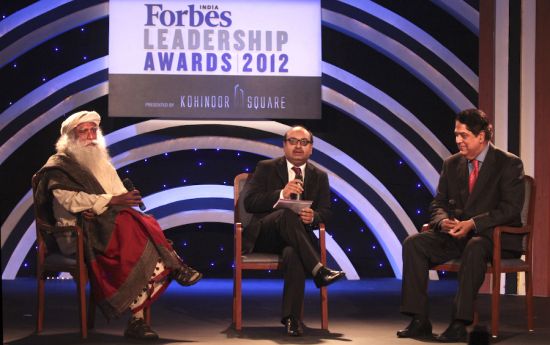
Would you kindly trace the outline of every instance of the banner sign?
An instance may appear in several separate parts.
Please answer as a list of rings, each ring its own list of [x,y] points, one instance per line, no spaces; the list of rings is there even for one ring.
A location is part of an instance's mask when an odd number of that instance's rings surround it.
[[[246,0],[200,1],[170,0],[110,0],[109,26],[109,115],[123,117],[154,117],[196,119],[264,119],[287,118],[316,119],[321,118],[321,12],[319,0]]]

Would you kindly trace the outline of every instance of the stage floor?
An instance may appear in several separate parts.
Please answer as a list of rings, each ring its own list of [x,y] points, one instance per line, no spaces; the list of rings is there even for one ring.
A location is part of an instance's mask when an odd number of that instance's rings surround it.
[[[204,279],[195,286],[185,288],[173,283],[152,308],[152,327],[161,337],[155,344],[184,344],[188,343],[215,344],[336,344],[347,343],[377,345],[399,345],[422,344],[417,340],[396,338],[396,331],[406,326],[409,320],[398,312],[400,296],[400,281],[395,279],[376,279],[338,282],[329,288],[329,332],[322,331],[320,327],[318,291],[310,280],[307,284],[305,308],[305,334],[301,337],[287,337],[279,321],[282,289],[282,280],[246,279],[243,284],[243,331],[237,332],[231,328],[232,281],[228,279]],[[5,344],[129,344],[139,342],[126,339],[122,335],[128,316],[107,323],[98,310],[96,317],[96,327],[91,331],[87,340],[82,341],[79,336],[75,286],[73,281],[47,281],[46,286],[46,307],[44,332],[39,335],[34,334],[36,306],[35,279],[20,278],[15,280],[2,282],[3,340]],[[500,337],[492,342],[504,345],[550,344],[550,298],[535,298],[535,332],[528,334],[525,319],[524,298],[516,296],[503,296],[501,302],[501,314]],[[431,317],[435,333],[442,332],[448,324],[452,300],[456,286],[456,281],[440,281],[430,283]],[[481,324],[489,325],[490,321],[490,295],[482,295],[479,302]]]

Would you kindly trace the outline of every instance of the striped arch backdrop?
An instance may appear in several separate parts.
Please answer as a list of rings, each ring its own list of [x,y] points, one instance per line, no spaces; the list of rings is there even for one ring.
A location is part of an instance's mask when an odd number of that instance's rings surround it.
[[[322,1],[323,51],[323,120],[303,122],[315,133],[313,161],[329,173],[335,218],[328,226],[331,237],[329,250],[334,262],[348,273],[348,277],[401,276],[401,242],[428,220],[427,207],[434,192],[443,159],[455,150],[453,132],[455,112],[478,105],[478,84],[479,7],[476,1],[391,1]],[[0,77],[4,90],[0,96],[0,158],[2,181],[9,181],[9,188],[2,190],[1,232],[2,248],[2,279],[11,279],[32,269],[34,233],[30,179],[52,153],[60,124],[66,116],[77,110],[94,109],[103,116],[102,126],[116,167],[122,177],[129,176],[142,192],[149,207],[184,258],[213,275],[231,275],[232,198],[231,187],[233,176],[244,171],[251,171],[258,160],[281,155],[282,135],[292,123],[280,121],[179,121],[109,118],[107,112],[108,76],[108,1],[56,0],[44,2],[21,1],[4,10],[7,14],[0,23]]]

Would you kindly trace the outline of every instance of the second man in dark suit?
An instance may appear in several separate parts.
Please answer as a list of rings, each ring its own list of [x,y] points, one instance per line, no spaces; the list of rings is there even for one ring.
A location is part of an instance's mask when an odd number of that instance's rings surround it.
[[[455,297],[451,325],[436,339],[442,342],[466,342],[467,338],[466,326],[472,323],[474,301],[483,282],[488,261],[492,259],[492,234],[494,227],[500,225],[521,226],[521,213],[524,201],[524,175],[522,161],[514,155],[496,148],[490,141],[492,134],[492,128],[483,112],[477,108],[461,111],[456,117],[454,133],[459,152],[445,159],[435,198],[431,205],[430,231],[409,236],[403,244],[403,274],[401,312],[412,317],[412,321],[406,329],[397,332],[398,337],[422,338],[432,336],[432,327],[428,317],[427,287],[429,267],[459,257],[462,263],[458,278],[458,290]],[[502,236],[503,257],[516,256],[521,250],[521,238],[516,235]]]
[[[318,253],[313,244],[308,231],[321,222],[325,222],[330,214],[330,192],[327,174],[308,162],[313,150],[313,135],[304,127],[293,127],[285,134],[283,143],[284,157],[259,162],[251,179],[247,184],[244,200],[244,206],[247,212],[252,213],[252,218],[245,228],[243,246],[245,251],[265,252],[282,254],[284,282],[282,321],[289,335],[297,336],[302,334],[301,313],[303,303],[306,274],[311,274],[317,287],[325,286],[343,277],[345,272],[331,270],[321,265]],[[274,204],[280,199],[289,199],[299,194],[302,200],[313,200],[311,208],[305,208],[298,214],[288,209],[273,209]]]

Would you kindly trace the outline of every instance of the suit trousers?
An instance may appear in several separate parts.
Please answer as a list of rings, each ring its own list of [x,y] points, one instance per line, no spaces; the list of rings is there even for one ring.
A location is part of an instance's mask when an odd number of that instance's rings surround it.
[[[401,304],[400,311],[408,315],[416,315],[427,318],[429,313],[427,289],[430,267],[457,258],[461,258],[461,266],[458,275],[458,287],[453,306],[452,319],[458,319],[470,324],[473,320],[474,304],[478,291],[484,280],[487,264],[492,259],[492,241],[486,237],[476,236],[469,239],[458,240],[445,233],[428,231],[409,236],[403,243],[403,272]]]
[[[282,316],[283,319],[289,316],[293,316],[298,319],[301,319],[304,296],[305,282],[306,272],[310,273],[320,260],[319,255],[313,244],[312,239],[298,215],[292,211],[287,209],[281,209],[270,213],[260,220],[260,231],[254,247],[255,252],[277,253],[282,255],[282,268],[284,280],[283,305]]]

